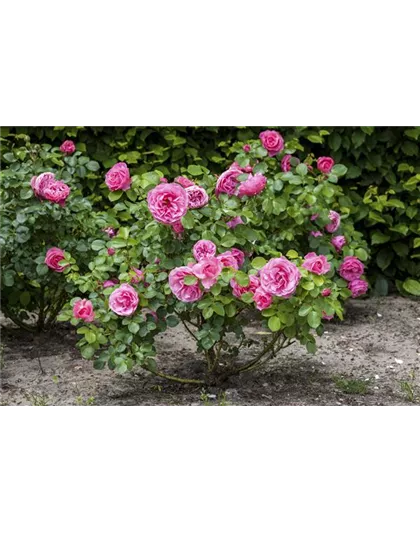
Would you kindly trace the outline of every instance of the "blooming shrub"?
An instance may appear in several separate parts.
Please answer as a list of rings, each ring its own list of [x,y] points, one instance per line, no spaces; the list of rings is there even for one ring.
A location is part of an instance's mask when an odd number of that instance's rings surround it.
[[[219,383],[231,375],[256,369],[298,339],[312,353],[316,347],[314,334],[323,334],[322,318],[342,317],[342,300],[363,293],[363,271],[356,268],[357,257],[368,255],[357,241],[358,235],[349,223],[341,226],[345,215],[333,210],[341,191],[335,184],[346,169],[323,162],[321,171],[312,172],[311,161],[300,163],[290,156],[290,170],[282,171],[280,162],[295,149],[277,132],[269,131],[250,141],[234,162],[217,177],[202,165],[191,168],[188,176],[164,177],[160,171],[130,175],[130,188],[119,187],[118,196],[108,195],[115,203],[113,208],[97,215],[97,225],[107,230],[90,245],[97,254],[85,269],[68,256],[63,274],[85,297],[72,300],[60,317],[78,326],[79,346],[84,357],[93,360],[96,368],[107,366],[120,372],[130,370],[136,365],[160,376],[183,382],[202,383]],[[204,355],[205,366],[201,380],[169,376],[157,370],[155,336],[181,322],[197,343],[198,352]],[[267,340],[261,345],[247,338],[244,328],[250,312],[260,311]],[[352,289],[341,273],[353,272],[350,282],[359,281]],[[331,243],[332,235],[343,228],[342,240]],[[246,360],[242,348],[251,346],[254,353]],[[309,236],[316,228],[322,233],[322,238]]]
[[[71,254],[80,267],[86,267],[93,253],[90,246],[91,235],[94,231],[94,220],[91,216],[92,207],[89,201],[82,196],[79,180],[94,178],[99,165],[82,154],[71,141],[62,143],[61,148],[43,144],[31,144],[26,135],[17,135],[2,142],[2,160],[0,201],[1,231],[0,241],[1,249],[1,311],[20,326],[30,330],[41,330],[52,325],[65,302],[76,288],[66,281],[62,273],[65,268],[67,255]]]

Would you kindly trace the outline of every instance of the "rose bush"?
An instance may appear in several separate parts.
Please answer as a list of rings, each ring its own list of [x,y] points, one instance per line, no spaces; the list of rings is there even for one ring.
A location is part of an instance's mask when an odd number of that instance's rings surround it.
[[[1,311],[18,325],[30,330],[41,330],[52,325],[65,302],[75,289],[74,285],[66,281],[62,273],[67,263],[66,255],[70,254],[81,268],[86,265],[94,254],[90,245],[95,229],[91,203],[82,196],[80,178],[94,179],[99,165],[82,154],[72,142],[64,142],[61,147],[44,144],[31,144],[27,136],[21,134],[2,140],[2,169],[0,173],[1,261]]]
[[[367,258],[367,254],[347,216],[338,179],[346,171],[342,166],[323,163],[321,171],[313,169],[311,157],[300,164],[292,155],[296,147],[296,141],[286,142],[278,132],[268,131],[261,134],[259,139],[250,139],[229,167],[216,176],[203,166],[195,165],[188,176],[166,177],[159,171],[130,175],[130,189],[119,188],[117,196],[108,196],[115,202],[113,208],[96,214],[96,225],[107,229],[91,245],[96,254],[85,269],[72,257],[65,256],[64,276],[83,296],[83,305],[79,297],[72,299],[60,318],[79,326],[79,346],[84,357],[93,360],[96,368],[108,367],[123,373],[137,365],[157,375],[182,382],[203,383],[219,383],[232,375],[258,368],[297,339],[312,353],[316,347],[314,334],[323,334],[322,318],[342,317],[342,300],[363,293],[363,270],[349,282],[360,281],[352,288],[341,274],[348,271],[346,261]],[[181,322],[195,341],[204,361],[202,380],[165,375],[157,368],[155,336]],[[260,311],[266,339],[262,344],[247,338],[244,329],[250,312]],[[290,170],[283,171],[281,161],[289,154]],[[192,188],[201,193],[192,200],[187,191]],[[86,300],[92,304],[82,316],[76,309],[86,308]],[[339,249],[330,241],[337,236],[341,237]],[[244,347],[251,348],[252,354],[243,351]],[[310,236],[318,230],[320,237]]]

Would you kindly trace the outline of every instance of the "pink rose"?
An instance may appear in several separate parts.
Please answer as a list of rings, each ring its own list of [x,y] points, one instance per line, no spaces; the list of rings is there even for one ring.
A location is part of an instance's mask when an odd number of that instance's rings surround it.
[[[222,268],[222,265],[219,260],[215,257],[206,257],[192,267],[192,270],[195,276],[200,279],[202,284],[206,289],[210,289],[217,281],[217,278],[221,272]]]
[[[149,209],[153,217],[158,221],[170,225],[181,220],[182,217],[187,213],[188,207],[188,196],[186,190],[180,185],[173,183],[166,184],[160,184],[148,192],[147,200]]]
[[[108,288],[117,285],[119,282],[119,280],[115,279],[111,279],[113,280],[107,280],[103,282],[103,288]]]
[[[337,252],[341,252],[342,248],[346,245],[346,239],[345,237],[340,235],[341,236],[334,236],[331,240],[331,242]]]
[[[203,259],[210,257],[214,257],[216,254],[216,245],[212,241],[208,240],[200,240],[195,243],[193,250],[193,255],[197,262],[201,261]]]
[[[260,173],[254,175],[250,174],[247,180],[240,183],[238,191],[238,197],[247,196],[254,196],[260,193],[265,188],[267,181],[266,177]]]
[[[241,217],[237,216],[238,217],[235,217],[226,223],[227,227],[231,229],[235,228],[236,226],[240,224],[244,224]]]
[[[72,154],[76,149],[76,147],[73,141],[69,140],[67,140],[63,142],[60,147],[60,151],[68,155]]]
[[[183,187],[186,188],[193,186],[195,186],[195,183],[187,178],[183,176],[177,176],[174,181]]]
[[[50,180],[43,189],[43,196],[45,199],[58,204],[63,208],[65,204],[65,201],[70,193],[70,189],[63,181],[55,180]]]
[[[217,181],[215,191],[216,196],[221,194],[236,195],[236,188],[239,182],[237,181],[238,176],[242,174],[242,169],[238,168],[231,168],[226,171],[220,175]]]
[[[243,264],[245,260],[245,253],[240,250],[236,248],[232,248],[229,252],[232,256],[233,255],[236,260],[238,264],[238,267],[241,267]]]
[[[175,233],[176,234],[180,237],[183,232],[184,232],[184,228],[181,222],[179,221],[171,225],[172,228]]]
[[[348,283],[348,288],[352,293],[352,298],[356,298],[362,295],[366,294],[366,293],[368,289],[368,284],[365,280],[359,279],[354,279]]]
[[[115,253],[115,249],[111,247],[107,249],[107,252],[109,256],[113,256]]]
[[[333,233],[337,230],[340,225],[341,218],[339,214],[339,213],[336,212],[332,210],[329,213],[329,218],[331,221],[331,223],[325,226],[325,230],[329,232],[329,233]]]
[[[292,157],[290,154],[288,154],[284,156],[281,161],[281,168],[283,172],[287,172],[291,170],[291,165],[290,161]]]
[[[253,298],[254,301],[258,310],[263,310],[271,306],[273,300],[272,295],[266,292],[261,288],[258,288],[255,292]]]
[[[30,183],[33,191],[36,196],[40,198],[44,199],[44,190],[50,183],[55,181],[55,175],[49,172],[45,172],[37,176],[33,176]]]
[[[217,256],[222,265],[222,268],[228,268],[230,267],[236,270],[239,268],[238,262],[236,257],[235,256],[232,252],[228,251]]]
[[[325,274],[330,270],[331,266],[328,262],[326,257],[323,255],[318,255],[314,252],[311,252],[304,256],[304,260],[302,267],[309,271],[318,275]]]
[[[116,236],[118,232],[118,230],[113,228],[110,226],[111,227],[107,227],[102,230],[104,232],[108,235],[108,237],[112,238]]]
[[[243,147],[243,151],[247,153],[250,152],[251,148],[252,147],[248,144],[245,144]]]
[[[119,162],[112,167],[106,174],[105,182],[108,187],[110,191],[114,191],[121,190],[125,191],[129,189],[132,182],[127,164],[123,162]]]
[[[284,257],[271,259],[260,271],[261,287],[267,292],[273,295],[288,298],[293,295],[300,281],[301,275],[297,267],[291,262]]]
[[[346,256],[340,266],[339,271],[340,276],[347,281],[352,281],[358,279],[363,275],[364,271],[364,266],[362,262],[357,258],[353,256]]]
[[[311,236],[313,236],[315,238],[322,237],[323,235],[323,233],[319,231],[311,231]]]
[[[319,216],[318,212],[317,214],[316,212],[315,214],[311,215],[310,219],[311,221],[315,221]]]
[[[321,295],[321,296],[326,297],[330,296],[332,291],[331,290],[330,288],[326,288],[322,290]]]
[[[324,312],[326,311],[322,311],[322,317],[324,320],[328,320],[329,321],[333,319],[334,318],[334,314],[332,315],[328,315]]]
[[[196,283],[188,286],[185,282],[185,276],[194,276],[194,273],[191,267],[184,267],[178,267],[172,270],[169,275],[169,285],[174,295],[180,300],[187,303],[193,302],[198,300],[203,296],[203,292],[199,285],[198,277]]]
[[[233,295],[238,298],[241,298],[242,295],[248,292],[255,294],[256,290],[260,287],[260,282],[257,276],[253,275],[249,275],[249,284],[244,287],[238,284],[236,280],[233,277],[230,281],[230,287],[231,285]]]
[[[44,261],[47,266],[51,269],[57,272],[63,272],[67,265],[63,266],[58,263],[64,259],[64,251],[56,247],[52,247],[47,251],[46,256]]]
[[[204,188],[195,185],[185,188],[188,196],[188,207],[191,209],[196,209],[201,208],[208,204],[209,198],[207,193]]]
[[[160,177],[160,183],[168,183],[168,179],[165,177]]]
[[[136,284],[137,284],[144,280],[144,275],[143,271],[132,266],[130,274],[131,277],[130,282]]]
[[[267,130],[260,133],[259,137],[261,141],[264,148],[268,151],[268,155],[271,157],[275,156],[278,153],[283,150],[284,146],[284,140],[282,136],[276,131],[271,130]]]
[[[74,303],[73,310],[73,314],[74,318],[80,319],[86,322],[92,322],[95,317],[92,302],[87,299],[81,299]]]
[[[139,302],[139,298],[137,292],[132,286],[127,283],[123,283],[120,287],[114,290],[111,294],[109,298],[109,306],[114,313],[120,316],[129,316],[133,314],[136,310]]]
[[[328,157],[319,157],[317,161],[317,167],[321,172],[325,174],[329,174],[331,172],[332,168],[334,165],[334,161],[332,158]]]

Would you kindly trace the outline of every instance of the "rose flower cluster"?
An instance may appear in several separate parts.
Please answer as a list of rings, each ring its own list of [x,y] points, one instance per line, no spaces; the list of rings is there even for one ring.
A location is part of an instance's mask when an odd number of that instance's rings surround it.
[[[55,174],[49,172],[45,172],[37,176],[33,176],[30,183],[32,189],[34,193],[39,199],[51,201],[52,203],[56,203],[63,207],[65,206],[65,202],[70,193],[70,188],[62,181],[55,179]]]

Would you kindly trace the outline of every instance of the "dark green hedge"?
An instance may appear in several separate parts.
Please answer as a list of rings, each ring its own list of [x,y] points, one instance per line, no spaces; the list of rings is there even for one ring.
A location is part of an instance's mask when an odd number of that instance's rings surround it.
[[[369,270],[370,278],[379,294],[387,294],[390,282],[395,284],[400,292],[420,295],[420,127],[276,127],[287,139],[297,138],[305,149],[313,152],[315,156],[326,155],[332,156],[336,162],[345,164],[349,169],[343,185],[353,204],[352,212],[358,228],[363,231],[372,248],[372,260]],[[133,172],[145,172],[156,168],[171,176],[181,174],[189,165],[199,163],[219,174],[231,161],[231,147],[236,142],[243,142],[256,137],[264,127],[239,128],[231,127],[61,127],[57,128],[39,127],[33,128],[2,128],[2,137],[7,136],[8,131],[30,134],[31,140],[60,145],[66,137],[75,140],[90,157],[103,165],[104,171],[118,161],[126,161]],[[94,194],[99,184],[92,181],[86,181],[87,192]]]

